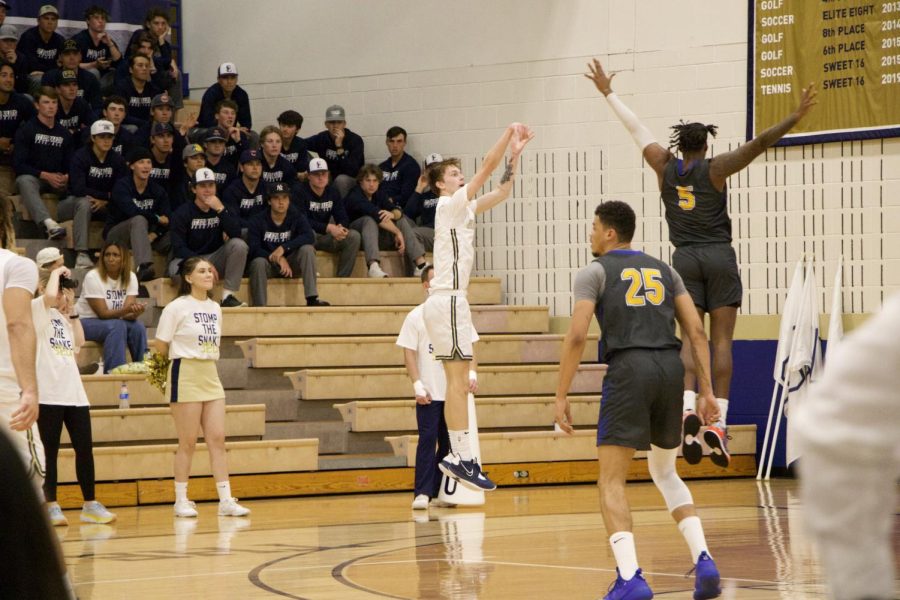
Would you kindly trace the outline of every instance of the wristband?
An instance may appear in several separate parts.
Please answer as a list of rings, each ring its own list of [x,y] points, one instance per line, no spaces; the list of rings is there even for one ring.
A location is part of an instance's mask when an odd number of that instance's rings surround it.
[[[70,314],[69,319],[73,320],[81,318],[80,317],[80,315],[71,315]]]
[[[415,396],[419,397],[423,397],[427,396],[427,391],[424,385],[421,380],[416,380],[413,384],[414,392]]]
[[[472,381],[477,381],[477,375],[476,371],[472,370],[470,370],[469,373],[469,380]]]

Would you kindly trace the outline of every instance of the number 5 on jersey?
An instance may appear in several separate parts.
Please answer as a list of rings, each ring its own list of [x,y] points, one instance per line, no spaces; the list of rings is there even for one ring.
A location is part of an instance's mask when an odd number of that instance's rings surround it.
[[[696,199],[693,190],[693,186],[675,186],[677,191],[678,199],[679,197],[678,206],[685,211],[690,211],[694,209],[696,205]]]
[[[621,274],[621,280],[631,282],[625,296],[627,306],[645,306],[647,302],[656,306],[662,304],[665,298],[665,289],[661,280],[661,274],[659,270],[654,268],[643,268],[639,270],[635,268],[625,268]]]

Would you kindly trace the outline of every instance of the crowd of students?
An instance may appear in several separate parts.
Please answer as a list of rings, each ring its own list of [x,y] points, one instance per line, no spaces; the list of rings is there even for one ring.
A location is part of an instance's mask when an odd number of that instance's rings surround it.
[[[365,163],[365,141],[347,127],[345,108],[334,104],[325,111],[325,130],[306,138],[299,135],[304,119],[295,109],[282,112],[275,123],[254,132],[249,95],[239,84],[238,66],[228,61],[218,66],[217,81],[204,92],[199,112],[175,122],[176,111],[182,106],[180,73],[167,40],[169,21],[165,10],[149,10],[143,28],[133,33],[127,48],[120,50],[106,30],[107,10],[97,5],[85,11],[86,28],[67,41],[57,31],[58,9],[47,4],[40,9],[36,26],[18,34],[11,25],[0,25],[0,172],[0,196],[7,198],[17,192],[30,217],[51,241],[71,236],[76,268],[95,268],[89,236],[91,221],[104,221],[103,241],[131,249],[138,285],[165,274],[178,279],[184,259],[201,255],[213,264],[224,282],[223,307],[246,306],[237,296],[241,276],[250,275],[250,300],[258,306],[267,302],[266,283],[272,277],[301,277],[308,306],[327,306],[316,291],[315,250],[338,254],[337,276],[350,277],[359,249],[364,251],[369,277],[389,277],[379,252],[395,249],[405,256],[407,272],[391,274],[420,276],[433,245],[436,195],[430,191],[419,163],[405,152],[407,131],[394,126],[385,133],[388,158],[379,164]],[[154,252],[168,257],[166,273],[155,272]],[[57,196],[56,215],[42,194]],[[442,160],[439,154],[431,154],[424,165]],[[70,232],[59,223],[72,220]]]

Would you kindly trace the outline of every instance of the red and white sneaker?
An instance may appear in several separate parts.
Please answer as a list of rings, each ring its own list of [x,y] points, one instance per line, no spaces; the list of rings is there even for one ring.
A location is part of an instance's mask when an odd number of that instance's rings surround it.
[[[683,413],[683,421],[682,455],[688,464],[697,464],[701,461],[703,454],[703,450],[700,441],[699,434],[701,427],[701,421],[698,415],[693,411],[689,410]]]
[[[704,433],[704,440],[710,449],[710,458],[715,465],[726,469],[730,463],[730,455],[727,448],[727,431],[714,425],[708,427]]]

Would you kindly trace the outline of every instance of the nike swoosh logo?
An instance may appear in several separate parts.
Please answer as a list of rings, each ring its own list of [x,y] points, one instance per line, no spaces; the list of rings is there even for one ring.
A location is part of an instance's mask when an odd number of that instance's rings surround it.
[[[468,476],[472,476],[474,472],[474,469],[470,469],[461,464],[461,465]]]

